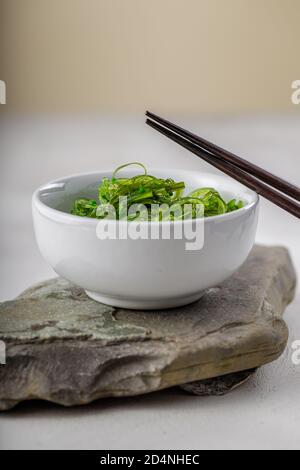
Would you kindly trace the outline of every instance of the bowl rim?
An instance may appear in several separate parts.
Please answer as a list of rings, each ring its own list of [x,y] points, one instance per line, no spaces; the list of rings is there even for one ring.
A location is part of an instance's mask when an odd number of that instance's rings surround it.
[[[99,219],[78,216],[50,207],[41,200],[41,196],[42,192],[54,185],[63,183],[76,178],[102,174],[104,176],[111,175],[114,170],[103,170],[81,173],[77,173],[58,178],[40,186],[35,190],[32,196],[32,207],[37,209],[42,214],[53,220],[61,222],[81,224],[88,224],[94,226],[104,219]],[[207,223],[217,221],[234,219],[246,213],[259,204],[259,196],[257,193],[241,183],[235,180],[234,181],[247,189],[253,196],[253,201],[241,208],[235,211],[204,218],[170,221],[130,221],[130,224],[169,224],[174,225],[172,224],[203,222]],[[174,169],[159,167],[161,168],[149,168],[148,173],[163,171],[187,173],[194,173],[198,170],[175,168]],[[221,174],[210,172],[201,172],[201,175],[206,176],[210,176],[230,180],[231,178],[225,174]],[[126,220],[113,220],[105,219],[108,222],[118,222],[118,224],[127,223],[129,222]],[[130,173],[134,173],[134,169],[128,169],[124,171]]]

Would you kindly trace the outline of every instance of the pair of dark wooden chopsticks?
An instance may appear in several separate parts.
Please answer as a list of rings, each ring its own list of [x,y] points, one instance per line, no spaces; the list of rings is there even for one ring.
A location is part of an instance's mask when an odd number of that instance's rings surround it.
[[[300,219],[300,189],[286,181],[259,167],[194,134],[148,111],[146,113],[149,119],[145,120],[147,124],[169,138],[190,151],[226,174],[230,176],[293,215]]]

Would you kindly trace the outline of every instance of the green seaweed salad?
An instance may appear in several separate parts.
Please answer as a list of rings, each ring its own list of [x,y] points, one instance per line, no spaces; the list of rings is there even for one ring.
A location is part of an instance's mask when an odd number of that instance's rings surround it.
[[[111,179],[104,176],[98,190],[99,200],[84,198],[80,198],[75,200],[71,213],[78,216],[102,219],[107,217],[113,207],[117,219],[124,218],[128,220],[147,220],[151,221],[174,220],[181,220],[185,218],[209,217],[234,211],[243,207],[244,203],[240,200],[233,199],[226,203],[216,189],[207,187],[196,189],[184,196],[185,182],[177,182],[170,178],[164,179],[149,175],[145,166],[138,162],[132,162],[118,167],[114,172]],[[127,178],[117,177],[117,172],[130,165],[138,165],[144,170],[144,174]],[[170,211],[172,207],[182,208],[178,211]],[[129,209],[134,207],[133,212]]]

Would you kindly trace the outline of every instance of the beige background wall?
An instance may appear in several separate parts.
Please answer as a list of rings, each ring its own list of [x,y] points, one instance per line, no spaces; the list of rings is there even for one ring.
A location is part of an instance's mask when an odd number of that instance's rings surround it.
[[[158,110],[190,112],[224,112],[291,109],[291,81],[300,78],[299,52],[300,36],[300,0],[0,0],[0,78],[7,81],[7,108],[22,111],[58,110],[63,111],[91,110],[112,111],[130,111],[143,110],[147,107]]]

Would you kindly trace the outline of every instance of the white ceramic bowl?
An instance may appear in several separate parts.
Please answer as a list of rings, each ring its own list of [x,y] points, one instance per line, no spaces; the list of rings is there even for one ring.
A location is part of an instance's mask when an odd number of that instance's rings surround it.
[[[185,228],[191,228],[191,224],[204,234],[203,248],[196,250],[187,249],[187,239],[154,239],[99,239],[96,234],[98,220],[74,216],[69,213],[73,202],[78,197],[96,197],[99,184],[103,176],[111,176],[112,172],[104,172],[76,175],[57,180],[38,189],[33,196],[33,214],[36,237],[41,253],[59,275],[84,289],[91,298],[109,305],[126,308],[141,309],[161,309],[184,305],[200,298],[204,290],[216,286],[234,273],[246,259],[254,243],[257,224],[259,200],[257,194],[224,175],[178,170],[149,170],[149,174],[166,178],[171,177],[179,181],[186,181],[187,191],[201,187],[215,187],[227,201],[234,197],[245,201],[245,207],[234,212],[209,218],[182,222]],[[132,176],[137,171],[128,170],[123,172],[123,176]],[[157,225],[168,224],[171,228],[180,222],[162,222]]]

